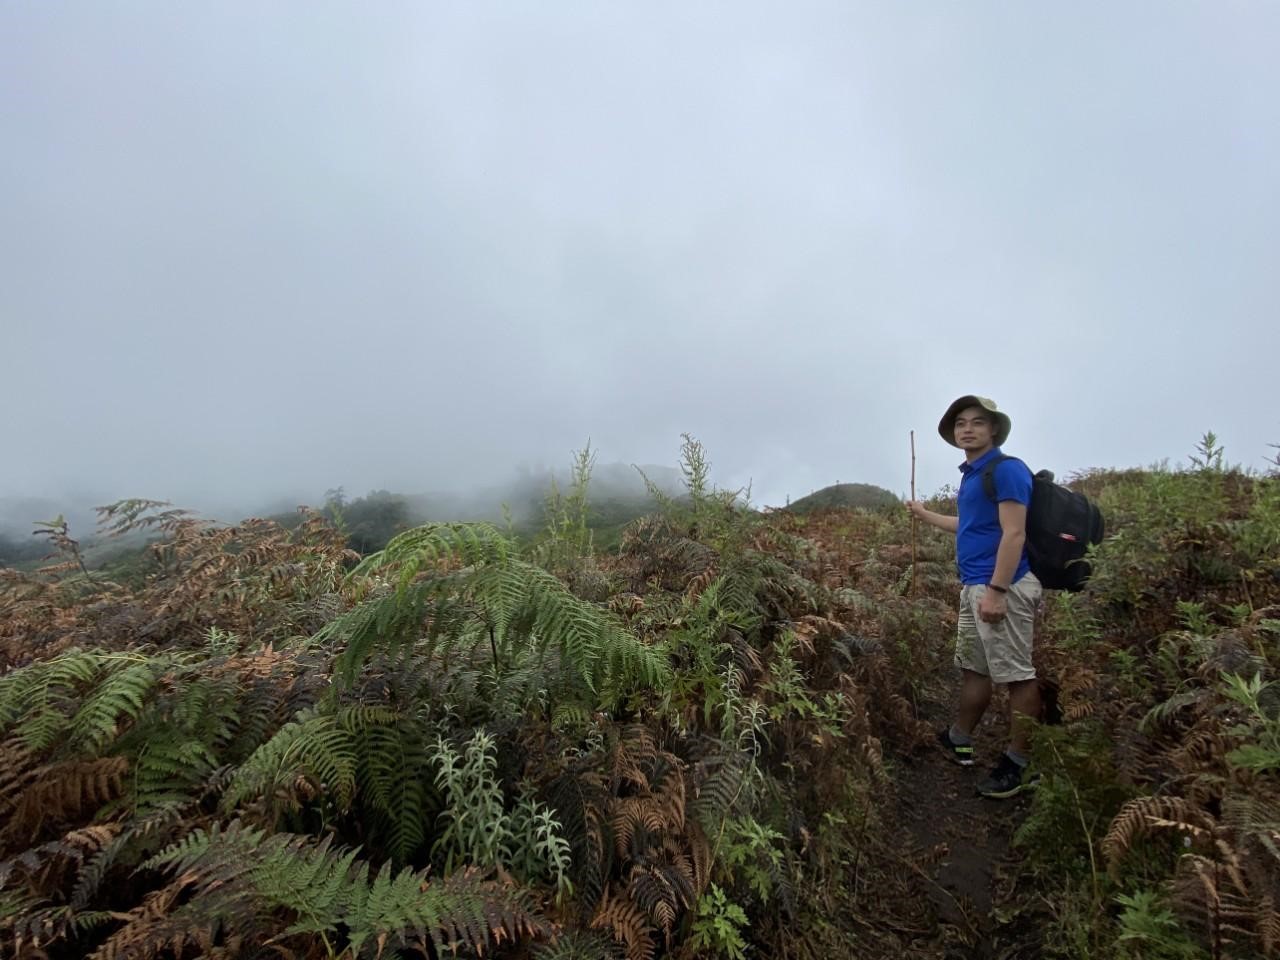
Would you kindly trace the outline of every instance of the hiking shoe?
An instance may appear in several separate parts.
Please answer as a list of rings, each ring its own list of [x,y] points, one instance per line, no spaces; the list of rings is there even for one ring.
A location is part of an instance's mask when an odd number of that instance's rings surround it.
[[[977,785],[977,793],[984,797],[994,799],[1005,799],[1027,790],[1033,789],[1039,780],[1039,775],[1021,767],[1007,755],[1003,755],[988,777]]]
[[[974,765],[974,750],[972,744],[959,745],[953,742],[950,736],[949,729],[943,729],[937,733],[937,741],[952,760],[962,766],[970,767]]]

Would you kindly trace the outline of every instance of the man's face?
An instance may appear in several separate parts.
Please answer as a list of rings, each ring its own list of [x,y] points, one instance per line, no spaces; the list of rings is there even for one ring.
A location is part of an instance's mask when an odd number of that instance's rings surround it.
[[[982,407],[974,406],[962,410],[957,416],[954,422],[954,438],[958,446],[967,452],[981,452],[993,446],[993,424],[990,416]]]

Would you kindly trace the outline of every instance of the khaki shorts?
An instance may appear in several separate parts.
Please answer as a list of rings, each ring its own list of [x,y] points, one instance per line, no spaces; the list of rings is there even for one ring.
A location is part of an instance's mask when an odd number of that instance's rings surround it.
[[[1041,584],[1033,574],[1028,573],[1011,587],[1007,595],[1007,615],[996,624],[983,622],[978,615],[979,604],[987,588],[981,584],[964,586],[961,592],[955,662],[958,667],[989,677],[998,684],[1033,679],[1036,675],[1032,660],[1032,645],[1035,615],[1042,593]]]

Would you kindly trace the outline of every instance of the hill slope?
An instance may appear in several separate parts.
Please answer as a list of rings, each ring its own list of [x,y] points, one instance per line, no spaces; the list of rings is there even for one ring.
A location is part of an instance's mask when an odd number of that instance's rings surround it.
[[[837,508],[852,508],[872,510],[898,508],[901,502],[897,495],[886,489],[875,485],[860,483],[838,483],[818,490],[789,504],[786,509],[795,514],[807,514],[817,510]]]

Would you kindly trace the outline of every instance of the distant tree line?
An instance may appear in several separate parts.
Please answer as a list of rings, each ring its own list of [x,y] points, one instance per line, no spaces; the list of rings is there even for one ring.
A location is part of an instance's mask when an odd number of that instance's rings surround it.
[[[16,536],[0,532],[0,567],[10,566],[39,560],[49,553],[48,544],[29,536],[25,537]]]
[[[326,491],[324,512],[347,537],[347,546],[363,555],[382,549],[395,535],[411,526],[411,514],[405,497],[385,490],[376,490],[363,497],[348,501],[342,487]]]

